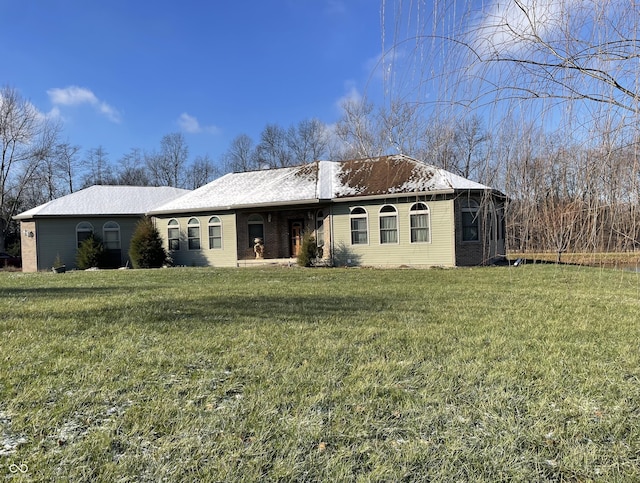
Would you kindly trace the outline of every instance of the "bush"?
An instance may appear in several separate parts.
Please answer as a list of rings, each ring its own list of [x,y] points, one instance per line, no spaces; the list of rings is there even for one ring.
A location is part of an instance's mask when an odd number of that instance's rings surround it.
[[[313,265],[317,255],[317,245],[314,237],[310,235],[305,234],[302,241],[302,245],[297,257],[297,261],[298,265],[305,267],[309,267]]]
[[[88,238],[81,242],[76,254],[76,262],[77,268],[82,270],[95,267],[104,267],[106,260],[106,251],[99,237],[93,234],[88,237]]]
[[[162,244],[162,240],[158,231],[149,217],[144,217],[137,225],[130,243],[129,256],[134,268],[157,268],[162,267],[167,260],[167,254]]]

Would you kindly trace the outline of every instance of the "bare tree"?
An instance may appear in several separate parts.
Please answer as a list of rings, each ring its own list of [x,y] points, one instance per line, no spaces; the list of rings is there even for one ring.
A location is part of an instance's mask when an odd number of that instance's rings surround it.
[[[118,162],[119,166],[117,170],[116,179],[118,184],[132,186],[150,186],[150,181],[145,163],[145,159],[142,151],[138,148],[132,148],[128,153],[124,154]]]
[[[208,183],[220,175],[219,171],[209,156],[208,154],[203,156],[197,156],[192,164],[187,169],[185,175],[186,182],[185,187],[188,189],[196,189]]]
[[[25,208],[23,197],[36,172],[43,160],[49,157],[55,145],[59,131],[59,126],[41,115],[30,103],[20,96],[16,90],[5,86],[0,91],[0,249],[5,250],[7,237],[12,228],[12,217],[21,209]]]
[[[56,168],[59,174],[60,179],[60,183],[65,185],[64,192],[71,193],[74,191],[74,182],[77,174],[76,172],[79,166],[78,154],[80,151],[80,146],[72,145],[68,142],[58,144],[55,148],[55,158]]]
[[[275,124],[267,124],[261,133],[260,137],[260,141],[256,147],[256,155],[258,164],[260,168],[277,168],[290,166],[296,164],[294,156],[289,148],[287,131],[283,128]]]
[[[89,149],[83,161],[84,173],[82,186],[85,188],[94,185],[102,185],[115,184],[115,178],[112,172],[112,167],[108,158],[108,152],[101,146]]]
[[[156,153],[145,154],[145,161],[152,184],[158,186],[165,186],[182,187],[184,184],[184,170],[188,157],[188,146],[182,133],[172,133],[163,136],[160,145],[160,152]]]
[[[228,172],[244,172],[258,169],[257,158],[255,152],[255,143],[247,134],[241,134],[233,139],[229,148],[223,155],[223,162],[224,170]]]
[[[328,135],[326,126],[317,119],[302,120],[296,125],[289,128],[287,134],[287,144],[295,164],[304,164],[319,160],[328,154]]]

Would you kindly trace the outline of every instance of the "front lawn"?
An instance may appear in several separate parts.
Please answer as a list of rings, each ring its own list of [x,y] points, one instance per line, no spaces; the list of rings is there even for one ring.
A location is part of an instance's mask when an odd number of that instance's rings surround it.
[[[515,267],[436,270],[300,269],[176,269],[24,274],[0,271],[0,478],[22,481],[506,481],[639,481],[640,477],[640,274],[575,266],[527,265]]]

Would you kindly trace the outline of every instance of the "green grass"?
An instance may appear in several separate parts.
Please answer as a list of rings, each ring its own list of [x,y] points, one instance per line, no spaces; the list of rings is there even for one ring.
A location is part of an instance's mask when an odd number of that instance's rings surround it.
[[[301,269],[175,269],[26,274],[0,271],[0,478],[33,481],[640,481],[640,275],[633,273],[572,266],[528,265],[521,267],[438,270]]]

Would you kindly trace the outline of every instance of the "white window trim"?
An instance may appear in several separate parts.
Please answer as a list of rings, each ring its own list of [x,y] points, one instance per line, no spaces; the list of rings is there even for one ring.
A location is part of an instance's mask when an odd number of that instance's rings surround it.
[[[167,237],[168,249],[172,252],[179,251],[181,246],[180,239],[180,224],[178,220],[173,218],[168,221],[167,226]],[[173,228],[177,229],[178,233],[178,238],[169,238],[169,230]],[[171,249],[171,240],[177,240],[178,248],[174,250]],[[172,224],[173,221],[176,224]]]
[[[355,206],[350,209],[349,222],[349,226],[350,242],[351,246],[361,246],[370,244],[370,229],[369,216],[368,212],[365,207],[359,206]],[[351,224],[351,219],[362,218],[364,217],[366,221],[366,227],[367,243],[353,243],[353,232]],[[358,209],[363,209],[364,213],[353,214],[353,210],[354,211]]]
[[[480,205],[477,200],[469,198],[470,199],[463,199],[460,204],[461,208],[460,212],[461,214],[460,221],[461,219],[461,239],[462,243],[470,243],[468,244],[480,243],[481,239],[480,209]],[[464,213],[476,213],[476,221],[477,235],[478,233],[477,239],[472,239],[466,240],[464,237],[464,232],[465,226],[463,222],[462,215]]]
[[[400,236],[399,223],[398,212],[397,208],[393,205],[388,204],[381,207],[378,213],[378,233],[379,231],[378,241],[380,245],[396,245],[400,244]],[[382,226],[380,222],[381,218],[389,218],[393,216],[396,220],[396,225],[395,229],[396,235],[396,242],[391,242],[383,243],[381,239],[382,237]],[[382,210],[387,207],[393,208],[394,212],[383,212]]]
[[[202,233],[200,221],[197,217],[191,217],[187,223],[187,246],[188,250],[193,251],[197,251],[202,249]],[[189,234],[189,228],[195,228],[198,227],[198,237],[191,237]],[[190,248],[191,240],[195,240],[197,238],[199,247],[197,248]],[[194,219],[197,223],[191,223]]]
[[[76,226],[76,246],[79,247],[80,243],[78,239],[78,235],[80,232],[85,233],[89,233],[94,234],[95,232],[93,225],[89,222],[84,221],[86,222],[79,222]],[[85,227],[88,228],[90,227],[90,229],[85,229]],[[81,225],[83,225],[82,229],[81,230]]]
[[[221,250],[224,248],[223,227],[222,219],[219,216],[215,215],[209,218],[208,223],[208,242],[210,250]],[[220,247],[216,248],[211,246],[211,238],[209,227],[220,226]],[[217,218],[217,222],[210,221],[214,218]]]
[[[431,244],[432,242],[431,212],[430,208],[427,203],[423,202],[417,202],[412,204],[409,208],[409,238],[410,244]],[[428,240],[426,241],[412,241],[412,234],[411,217],[414,215],[423,215],[426,214],[428,222],[427,226]],[[423,205],[427,208],[423,210],[413,210],[414,205],[415,206],[419,204]]]

